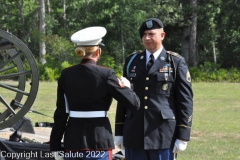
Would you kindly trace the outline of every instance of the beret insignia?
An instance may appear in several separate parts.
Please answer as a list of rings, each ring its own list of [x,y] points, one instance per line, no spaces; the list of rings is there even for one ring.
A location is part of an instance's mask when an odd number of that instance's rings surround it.
[[[147,29],[148,28],[152,28],[153,24],[152,20],[150,20],[146,22]]]

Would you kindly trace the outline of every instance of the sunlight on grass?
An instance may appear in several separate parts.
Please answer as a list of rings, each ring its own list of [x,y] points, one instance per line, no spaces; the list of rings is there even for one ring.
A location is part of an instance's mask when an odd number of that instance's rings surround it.
[[[236,83],[193,83],[194,101],[194,105],[193,122],[191,136],[191,140],[188,144],[187,150],[178,154],[178,160],[240,160],[240,147],[239,143],[240,139],[240,103],[239,99],[240,93],[240,84]],[[57,82],[40,82],[38,93],[35,101],[31,109],[42,113],[52,117],[56,107],[56,102]],[[53,122],[52,118],[40,115],[29,111],[26,116],[31,119],[34,126],[36,122]],[[114,133],[114,122],[117,102],[114,100],[108,114],[112,127]],[[10,99],[14,95],[10,92],[1,90],[1,95],[2,93]]]
[[[240,84],[234,83],[193,83],[194,99],[194,107],[193,122],[191,136],[191,140],[188,144],[187,150],[179,154],[178,160],[216,160],[240,159],[240,152],[238,143],[240,138],[240,103],[239,99],[240,91]]]

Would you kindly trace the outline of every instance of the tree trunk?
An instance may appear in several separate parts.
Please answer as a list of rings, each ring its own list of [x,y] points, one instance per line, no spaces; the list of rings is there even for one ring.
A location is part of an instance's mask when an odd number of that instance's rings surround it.
[[[214,63],[217,63],[216,52],[215,46],[215,42],[213,40],[212,44],[213,48],[213,57]]]
[[[189,31],[190,27],[189,26],[185,26],[187,27],[183,28],[182,32],[181,45],[181,57],[182,55],[185,59],[187,65],[188,64],[189,54]]]
[[[47,2],[48,14],[52,13],[51,12],[51,9],[50,2],[51,1],[47,0]]]
[[[194,11],[197,9],[195,9],[197,5],[197,0],[190,0],[190,4],[192,7],[192,15],[190,28],[189,45],[189,61],[188,65],[191,67],[193,67],[197,66],[196,54],[197,54],[196,44],[197,26],[197,13]]]
[[[124,37],[122,28],[122,24],[120,25],[121,33],[121,43],[122,51],[123,61],[123,65],[125,61],[125,54],[124,41]]]
[[[66,25],[66,2],[67,1],[63,0],[63,11],[64,11],[63,16],[64,24],[64,28]]]
[[[22,25],[21,23],[22,27],[21,29],[19,28],[18,32],[18,36],[16,36],[20,39],[25,43],[27,42],[26,38],[27,40],[25,25],[25,21],[24,17],[23,10],[24,1],[22,0],[18,0],[17,2],[18,12],[19,10],[19,15]]]
[[[40,8],[40,24],[39,29],[40,35],[39,50],[39,60],[41,64],[45,64],[46,63],[46,59],[45,61],[44,57],[46,53],[46,47],[45,42],[44,42],[42,37],[45,35],[45,29],[46,25],[45,22],[45,4],[44,0],[39,0]]]

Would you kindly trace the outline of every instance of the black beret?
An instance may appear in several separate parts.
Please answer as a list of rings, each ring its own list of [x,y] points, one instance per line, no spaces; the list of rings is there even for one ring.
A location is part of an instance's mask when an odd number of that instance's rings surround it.
[[[162,21],[156,18],[150,18],[144,21],[139,29],[139,32],[141,39],[145,30],[149,30],[162,28],[164,27]]]

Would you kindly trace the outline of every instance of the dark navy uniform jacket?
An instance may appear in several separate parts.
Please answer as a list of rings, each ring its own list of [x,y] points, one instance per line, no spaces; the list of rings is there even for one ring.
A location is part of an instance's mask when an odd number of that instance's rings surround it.
[[[186,66],[184,58],[177,54],[169,51],[168,54],[164,48],[163,49],[159,56],[155,61],[151,68],[147,73],[146,66],[146,50],[136,56],[129,67],[129,79],[132,85],[134,91],[138,96],[141,102],[141,107],[137,112],[133,112],[123,107],[127,105],[118,102],[115,125],[115,135],[124,136],[124,146],[128,147],[144,149],[164,149],[173,147],[176,138],[188,140],[190,139],[190,131],[192,122],[193,100],[192,102],[193,96],[191,85],[191,80],[187,65]],[[126,58],[124,69],[124,76],[127,76],[127,65],[133,54]]]
[[[140,101],[134,92],[130,88],[122,86],[120,82],[117,78],[113,70],[105,67],[100,67],[93,61],[89,59],[83,59],[80,64],[64,69],[58,81],[57,100],[56,104],[57,108],[54,114],[54,126],[53,126],[50,138],[50,151],[61,151],[61,140],[64,134],[64,150],[69,151],[78,151],[83,149],[96,150],[106,150],[114,148],[113,135],[108,117],[92,118],[74,118],[70,117],[66,110],[64,95],[65,93],[69,106],[69,110],[74,111],[108,111],[112,102],[113,98],[122,103],[126,104],[129,110],[138,110],[140,106]]]

